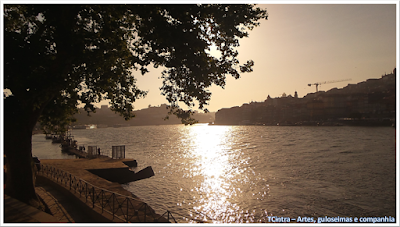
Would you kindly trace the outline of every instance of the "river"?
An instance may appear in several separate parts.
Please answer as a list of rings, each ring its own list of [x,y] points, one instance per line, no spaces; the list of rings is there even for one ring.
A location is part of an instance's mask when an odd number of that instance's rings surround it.
[[[111,153],[111,146],[125,145],[126,157],[136,159],[138,163],[137,171],[151,165],[155,173],[154,177],[122,185],[128,190],[142,199],[162,215],[168,209],[179,222],[190,222],[194,220],[215,223],[241,223],[270,222],[272,216],[293,218],[304,217],[346,217],[373,217],[396,216],[396,129],[391,127],[367,127],[260,126],[209,126],[204,123],[192,126],[175,125],[159,126],[139,126],[116,128],[104,128],[81,130],[73,130],[72,134],[80,145],[100,147],[102,151]],[[33,154],[41,159],[76,158],[61,153],[60,148],[39,134],[33,136]]]

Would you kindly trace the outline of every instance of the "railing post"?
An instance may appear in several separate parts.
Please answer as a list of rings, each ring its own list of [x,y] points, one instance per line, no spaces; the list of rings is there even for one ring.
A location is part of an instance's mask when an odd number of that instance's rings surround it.
[[[146,222],[146,212],[147,204],[145,204],[144,215],[144,222]]]
[[[70,173],[69,175],[70,183],[69,181],[70,191],[72,187],[72,176]]]
[[[76,191],[77,189],[79,193],[79,197],[81,197],[82,189],[81,183],[81,179],[78,179],[76,186]]]
[[[104,192],[101,188],[101,202],[102,212],[103,214],[104,206]]]
[[[126,199],[127,203],[127,207],[126,218],[127,216],[126,221],[127,222],[128,222],[129,216],[129,205],[128,201],[129,199],[128,198]]]
[[[92,197],[93,209],[95,205],[95,190],[94,186],[92,186],[93,190],[92,195]]]
[[[115,215],[114,210],[115,212],[114,207],[114,193],[112,193],[112,206],[113,220]]]

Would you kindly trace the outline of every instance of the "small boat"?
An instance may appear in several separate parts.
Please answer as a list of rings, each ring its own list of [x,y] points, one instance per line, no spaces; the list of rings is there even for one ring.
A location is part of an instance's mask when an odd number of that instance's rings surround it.
[[[90,128],[86,125],[77,125],[73,126],[73,129],[86,129]]]
[[[52,142],[53,143],[62,143],[64,139],[63,140],[63,136],[57,135],[53,135]]]

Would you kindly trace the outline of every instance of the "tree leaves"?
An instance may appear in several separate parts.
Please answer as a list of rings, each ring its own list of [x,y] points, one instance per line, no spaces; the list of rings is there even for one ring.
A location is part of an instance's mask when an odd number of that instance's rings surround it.
[[[224,87],[226,74],[238,79],[243,72],[251,72],[254,62],[250,61],[240,66],[235,48],[239,46],[239,39],[248,35],[245,29],[251,29],[258,25],[258,20],[267,18],[267,12],[252,5],[217,5],[199,4],[187,5],[179,4],[157,5],[108,5],[38,4],[36,5],[5,5],[4,15],[5,69],[5,87],[10,89],[17,98],[43,111],[48,108],[53,111],[44,111],[42,119],[51,119],[58,111],[54,105],[58,105],[68,113],[73,113],[72,109],[80,102],[85,103],[85,111],[94,111],[93,104],[102,100],[105,95],[109,99],[112,109],[128,119],[133,117],[133,103],[136,99],[145,97],[147,93],[136,87],[135,74],[145,75],[150,65],[166,67],[161,76],[164,80],[161,90],[177,116],[188,118],[186,113],[177,110],[181,101],[190,108],[194,108],[197,101],[199,109],[203,109],[209,102],[211,94],[207,89],[213,84]],[[214,44],[222,54],[218,59],[208,54],[209,46]],[[67,99],[68,109],[59,99]]]

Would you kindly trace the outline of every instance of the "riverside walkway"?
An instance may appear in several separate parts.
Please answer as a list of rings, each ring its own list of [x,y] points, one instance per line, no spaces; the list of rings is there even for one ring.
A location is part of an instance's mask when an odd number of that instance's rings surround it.
[[[49,185],[43,184],[37,184],[35,188],[37,194],[41,198],[48,208],[51,214],[39,210],[15,199],[8,196],[9,195],[4,195],[4,223],[96,223],[97,221],[90,218],[90,216],[85,215],[85,213],[63,194],[58,191]]]
[[[99,222],[88,215],[85,215],[85,211],[78,206],[75,205],[69,198],[59,191],[49,185],[45,184],[39,184],[36,188],[37,193],[44,201],[48,207],[54,218],[56,218],[58,222],[63,223],[94,223]]]
[[[112,222],[151,223],[165,223],[176,222],[171,213],[167,211],[162,215],[156,214],[154,210],[145,203],[131,193],[122,188],[120,184],[110,182],[87,171],[86,169],[101,167],[119,167],[123,165],[122,160],[115,160],[103,157],[96,159],[46,160],[41,160],[42,164],[42,168],[38,173],[36,183],[36,192],[42,198],[49,208],[52,215],[45,213],[18,201],[5,195],[4,204],[4,223],[11,223],[42,222],[58,223],[105,223]],[[25,215],[17,215],[22,213]]]

